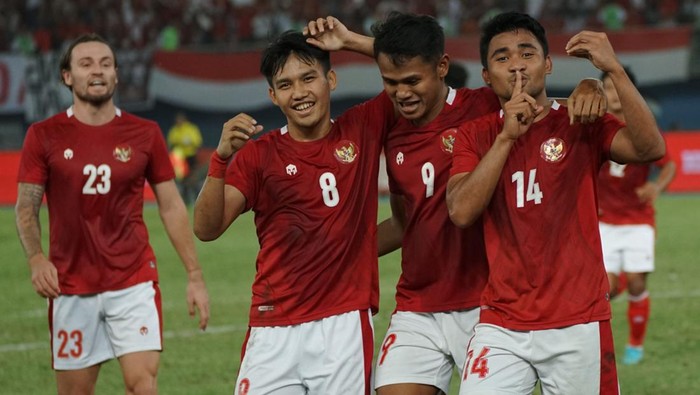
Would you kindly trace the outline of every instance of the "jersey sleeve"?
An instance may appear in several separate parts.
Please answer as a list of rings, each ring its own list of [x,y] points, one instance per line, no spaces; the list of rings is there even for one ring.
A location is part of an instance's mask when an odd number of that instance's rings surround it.
[[[460,173],[470,172],[474,170],[480,161],[480,157],[477,152],[476,142],[474,136],[479,128],[479,122],[475,121],[471,121],[460,125],[454,146],[452,166],[450,170],[450,177]]]
[[[379,134],[376,136],[380,142],[383,142],[389,130],[393,127],[397,120],[397,116],[392,102],[386,93],[383,91],[373,98],[350,109],[345,115],[350,115],[357,118],[363,125],[379,126],[371,129],[378,130]]]
[[[625,124],[612,115],[608,113],[597,122],[592,125],[597,125],[599,131],[598,134],[601,139],[602,149],[604,155],[604,159],[607,160],[611,159],[611,148],[613,140],[618,131],[625,127]]]
[[[228,167],[225,177],[225,183],[234,187],[240,191],[246,197],[246,205],[244,210],[247,211],[251,209],[258,198],[258,184],[257,173],[257,152],[256,147],[260,142],[251,141],[245,145],[234,156]],[[268,133],[278,133],[276,131]]]
[[[32,124],[28,130],[23,144],[18,173],[17,181],[20,182],[44,185],[48,177],[48,170],[46,158],[46,150],[40,139],[37,135],[39,132]]]
[[[147,179],[151,185],[153,185],[170,180],[175,178],[174,170],[170,161],[167,147],[163,135],[157,126],[151,129],[153,137],[151,140],[150,159],[146,175]]]

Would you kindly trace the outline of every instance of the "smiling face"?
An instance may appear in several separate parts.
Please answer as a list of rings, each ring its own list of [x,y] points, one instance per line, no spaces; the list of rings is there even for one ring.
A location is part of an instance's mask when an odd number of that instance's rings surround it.
[[[419,56],[414,57],[399,64],[395,64],[387,54],[381,53],[377,56],[377,62],[383,81],[384,89],[393,102],[396,109],[403,117],[418,125],[423,125],[433,120],[442,110],[448,89],[444,82],[449,66],[448,56],[444,55],[437,64],[426,61]]]
[[[117,84],[117,69],[115,63],[114,55],[108,45],[95,41],[89,41],[77,45],[73,48],[71,53],[70,68],[62,71],[64,83],[71,88],[75,101],[82,101],[98,106],[111,100]]]
[[[501,33],[493,37],[489,43],[487,55],[487,68],[482,71],[482,76],[486,84],[490,85],[501,100],[510,100],[512,94],[517,72],[521,73],[523,91],[537,100],[546,102],[545,83],[545,76],[551,73],[552,68],[551,57],[545,55],[541,45],[532,33],[524,29],[519,29],[514,31]]]
[[[284,65],[272,78],[272,85],[269,89],[269,95],[273,103],[278,106],[286,116],[290,133],[301,133],[308,136],[326,133],[330,126],[330,92],[336,88],[336,77],[333,69],[325,73],[321,64],[315,60],[309,65],[302,60],[293,52],[287,59]]]

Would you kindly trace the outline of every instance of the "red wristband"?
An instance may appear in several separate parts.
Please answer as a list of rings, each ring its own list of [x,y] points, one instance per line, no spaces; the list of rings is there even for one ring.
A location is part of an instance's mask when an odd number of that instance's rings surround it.
[[[211,156],[209,167],[207,175],[208,176],[216,178],[225,178],[226,171],[228,166],[228,161],[224,159],[219,156],[216,149]]]

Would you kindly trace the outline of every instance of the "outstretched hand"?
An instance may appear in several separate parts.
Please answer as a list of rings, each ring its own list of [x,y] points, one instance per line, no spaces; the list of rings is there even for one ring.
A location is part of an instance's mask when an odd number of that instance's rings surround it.
[[[343,49],[345,45],[350,39],[351,33],[343,23],[333,16],[329,16],[325,18],[319,18],[308,22],[307,26],[303,29],[303,33],[307,38],[308,43],[326,51],[337,51]]]

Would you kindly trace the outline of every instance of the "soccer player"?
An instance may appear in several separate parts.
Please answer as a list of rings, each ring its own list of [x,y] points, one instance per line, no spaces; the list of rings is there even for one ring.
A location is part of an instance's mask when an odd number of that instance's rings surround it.
[[[330,115],[330,96],[337,83],[336,74],[331,68],[329,53],[309,44],[300,32],[288,32],[281,35],[263,51],[260,69],[269,84],[269,97],[286,117],[287,126],[270,131],[251,142],[250,135],[262,131],[262,126],[247,114],[238,114],[224,125],[219,144],[211,160],[208,176],[195,206],[195,233],[202,241],[217,239],[244,211],[253,210],[260,248],[257,259],[248,335],[242,351],[242,359],[235,394],[369,394],[373,348],[372,312],[378,309],[378,269],[376,223],[378,204],[378,173],[381,142],[395,119],[393,105],[385,93],[350,109],[333,121]]]
[[[157,271],[157,260],[150,245],[142,214],[144,186],[146,180],[153,186],[163,224],[188,273],[187,299],[191,316],[199,309],[199,327],[205,330],[209,315],[209,303],[206,289],[189,226],[186,208],[178,192],[163,135],[157,124],[125,113],[114,105],[113,96],[117,81],[117,59],[111,46],[98,35],[88,34],[74,40],[61,59],[60,72],[63,83],[72,91],[73,105],[64,112],[30,126],[24,142],[18,178],[18,197],[16,207],[16,225],[31,271],[32,284],[38,294],[48,299],[49,324],[53,364],[59,394],[93,394],[101,363],[116,357],[120,363],[127,394],[157,394],[156,379],[162,342],[162,313]],[[42,249],[39,213],[44,193],[48,202],[50,243],[48,258]]]
[[[653,203],[659,194],[668,186],[675,176],[676,168],[675,162],[667,155],[652,164],[620,164],[611,160],[604,163],[600,171],[598,189],[600,230],[604,261],[611,290],[611,297],[615,297],[620,289],[619,277],[622,272],[625,276],[629,302],[627,313],[629,328],[629,337],[622,362],[629,365],[639,363],[643,357],[643,344],[650,312],[650,300],[646,285],[648,274],[654,270],[655,220]],[[624,122],[625,118],[617,92],[611,78],[605,72],[601,78],[603,82],[608,101],[608,112]],[[653,166],[659,169],[655,180],[649,180]],[[630,69],[624,68],[630,79],[635,84],[635,79]]]
[[[378,355],[375,382],[378,394],[432,394],[449,391],[453,368],[461,369],[465,360],[468,340],[478,319],[480,295],[488,277],[482,230],[478,224],[466,229],[460,229],[450,222],[445,201],[445,192],[452,159],[452,151],[457,128],[461,123],[498,110],[501,104],[490,88],[452,90],[444,81],[449,67],[449,56],[444,53],[444,32],[435,19],[426,15],[392,13],[382,22],[373,27],[374,39],[348,31],[342,23],[333,17],[323,18],[310,22],[306,29],[310,42],[330,50],[347,49],[374,56],[383,79],[385,92],[392,98],[401,118],[388,134],[384,147],[390,181],[392,217],[379,224],[379,255],[402,247],[402,272],[396,290],[396,309]],[[603,95],[594,81],[586,99],[597,102]],[[583,99],[585,87],[578,99]],[[590,110],[593,106],[579,106]]]
[[[609,287],[603,264],[597,220],[596,180],[602,163],[608,158],[621,162],[640,162],[658,159],[664,155],[665,145],[650,111],[620,64],[605,34],[584,31],[572,37],[565,47],[569,55],[587,58],[600,70],[608,72],[616,88],[628,126],[608,114],[591,124],[571,123],[566,108],[546,99],[545,79],[553,69],[544,29],[535,19],[523,14],[510,12],[497,15],[483,27],[480,45],[483,79],[498,95],[502,105],[501,111],[462,125],[456,143],[453,164],[447,190],[447,203],[451,219],[459,226],[468,226],[482,216],[490,275],[481,300],[480,321],[470,342],[460,393],[532,393],[539,378],[543,393],[618,394],[618,387],[610,322]]]

